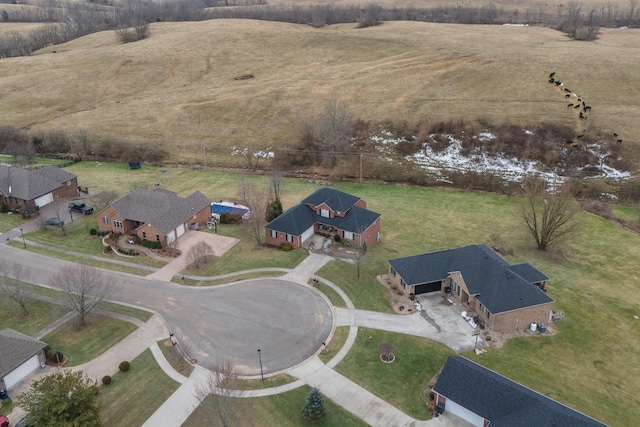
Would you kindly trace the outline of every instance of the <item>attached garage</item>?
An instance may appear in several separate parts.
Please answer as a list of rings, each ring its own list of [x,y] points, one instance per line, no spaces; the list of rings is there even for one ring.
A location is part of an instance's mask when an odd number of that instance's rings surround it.
[[[311,227],[302,233],[301,238],[301,242],[303,242],[310,238],[314,235],[314,228],[313,226]]]
[[[34,200],[35,204],[38,208],[41,208],[53,202],[53,193],[49,193],[37,198]]]
[[[0,389],[5,389],[7,390],[24,379],[35,370],[40,367],[40,363],[45,361],[44,349],[46,344],[38,340],[7,328],[0,331]]]
[[[435,282],[424,283],[426,284],[415,285],[414,295],[415,294],[416,295],[433,292],[440,291],[441,287],[442,281],[433,281]]]
[[[466,421],[472,425],[478,427],[484,427],[485,419],[460,405],[448,399],[445,406],[445,412],[452,414]]]
[[[181,223],[176,229],[178,238],[182,236],[186,231],[186,227],[185,227],[184,223]]]

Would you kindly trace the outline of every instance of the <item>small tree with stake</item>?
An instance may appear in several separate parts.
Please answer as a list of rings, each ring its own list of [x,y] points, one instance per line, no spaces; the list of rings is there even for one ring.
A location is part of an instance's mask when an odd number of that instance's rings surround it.
[[[313,388],[306,400],[306,403],[302,411],[304,416],[305,420],[313,422],[319,422],[324,418],[326,414],[326,410],[325,406],[324,401],[320,392],[317,388]]]

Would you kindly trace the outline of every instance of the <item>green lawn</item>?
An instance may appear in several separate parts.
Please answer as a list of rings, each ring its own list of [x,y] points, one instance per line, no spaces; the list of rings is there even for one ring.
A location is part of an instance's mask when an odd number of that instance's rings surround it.
[[[328,353],[324,354],[320,353],[318,357],[326,364],[332,359],[343,346],[347,338],[349,333],[350,327],[346,326],[337,327],[331,339],[327,344]]]
[[[226,278],[211,280],[206,280],[204,281],[191,279],[186,276],[183,280],[180,276],[175,276],[172,278],[172,282],[192,286],[213,286],[221,284],[226,284],[239,281],[267,277],[279,277],[285,274],[284,272],[272,271],[264,271],[260,272],[256,272],[240,273]],[[198,272],[192,272],[192,274],[198,275]]]
[[[99,308],[117,313],[126,315],[134,317],[145,322],[150,319],[153,315],[153,313],[146,310],[143,310],[116,303],[110,303],[104,301],[100,303]]]
[[[325,295],[329,300],[333,306],[338,307],[346,308],[347,306],[345,302],[341,296],[332,288],[321,281],[315,282],[313,280],[309,280],[309,284],[317,289]]]
[[[172,367],[181,374],[186,377],[190,376],[194,368],[179,352],[176,347],[172,345],[170,340],[169,339],[165,340],[162,340],[157,343],[162,352],[164,356]]]
[[[345,359],[336,366],[336,370],[407,414],[414,418],[424,420],[429,419],[431,415],[426,407],[426,399],[422,397],[425,384],[436,374],[443,365],[447,357],[454,354],[451,350],[440,344],[424,339],[406,335],[360,328],[353,348]],[[395,346],[396,359],[393,363],[387,364],[380,362],[378,347],[384,340]],[[369,336],[373,336],[373,340],[369,342]]]
[[[265,377],[264,380],[260,379],[253,379],[249,380],[243,379],[237,379],[234,383],[234,389],[245,390],[254,390],[263,389],[281,386],[290,383],[295,382],[297,379],[286,374],[279,374],[274,376]]]
[[[171,395],[181,385],[167,376],[157,364],[150,350],[147,349],[139,356],[130,362],[131,370],[125,373],[118,373],[112,377],[112,383],[107,386],[101,386],[97,399],[102,408],[101,415],[103,425],[117,427],[134,427],[141,426]]]
[[[30,313],[29,316],[23,316],[21,308],[15,303],[1,293],[0,294],[0,328],[10,328],[18,331],[28,336],[32,336],[65,314],[69,311],[66,307],[35,299],[27,298],[27,307]]]
[[[69,359],[65,366],[69,367],[79,365],[88,362],[101,354],[130,334],[137,328],[131,323],[121,320],[109,317],[96,315],[91,317],[89,325],[85,328],[79,329],[75,326],[73,321],[63,325],[41,339],[51,346],[50,347],[67,355]]]
[[[0,233],[8,231],[15,228],[19,227],[27,221],[22,219],[21,215],[2,213],[0,213]]]
[[[330,400],[325,397],[324,400],[327,414],[323,422],[316,424],[309,424],[302,418],[302,409],[312,388],[304,386],[288,392],[272,396],[257,398],[238,398],[233,411],[230,425],[262,427],[295,427],[309,425],[328,427],[351,427],[368,426],[366,424]],[[182,427],[197,427],[219,425],[211,403],[212,399],[206,398],[184,423]]]

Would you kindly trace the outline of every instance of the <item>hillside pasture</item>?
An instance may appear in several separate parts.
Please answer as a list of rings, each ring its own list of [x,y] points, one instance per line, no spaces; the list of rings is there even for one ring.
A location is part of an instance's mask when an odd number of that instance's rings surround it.
[[[244,166],[246,161],[230,154],[233,147],[277,148],[297,138],[300,123],[318,118],[327,102],[335,99],[349,107],[352,117],[378,124],[384,121],[433,122],[459,119],[516,124],[524,127],[544,121],[574,126],[576,116],[567,110],[565,99],[546,82],[550,71],[592,106],[586,132],[618,133],[628,146],[640,140],[640,129],[633,124],[640,108],[640,84],[634,76],[640,64],[640,32],[636,30],[605,29],[595,42],[577,42],[550,28],[438,24],[415,22],[389,22],[362,30],[349,23],[316,29],[306,25],[247,20],[214,20],[200,22],[151,24],[151,38],[122,46],[111,31],[92,34],[62,45],[48,47],[29,57],[0,60],[0,90],[3,94],[3,124],[37,132],[60,131],[72,134],[85,128],[92,138],[108,137],[140,141],[153,141],[169,151],[172,162],[202,163],[205,151],[209,165]],[[245,73],[255,75],[255,79],[235,80]]]

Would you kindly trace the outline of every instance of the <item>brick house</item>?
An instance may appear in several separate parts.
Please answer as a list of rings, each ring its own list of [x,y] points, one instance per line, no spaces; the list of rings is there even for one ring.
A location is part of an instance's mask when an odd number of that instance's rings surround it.
[[[550,321],[553,300],[543,291],[549,278],[529,263],[510,264],[485,244],[483,244],[389,260],[389,277],[395,285],[403,289],[407,296],[431,292],[440,292],[452,301],[462,304],[468,312],[474,312],[485,327],[495,332],[523,330],[529,328],[531,323],[542,323]]]
[[[33,213],[42,207],[58,199],[68,199],[77,197],[78,185],[76,176],[60,168],[52,166],[45,166],[35,170],[31,170],[14,166],[0,165],[0,203],[6,203],[10,209],[16,209],[28,213]]]
[[[460,356],[451,356],[447,360],[432,390],[436,406],[438,412],[450,413],[477,427],[591,427],[607,427],[605,424],[528,388],[480,365]]]
[[[368,246],[378,243],[380,239],[380,214],[366,209],[366,202],[361,198],[336,190],[328,188],[320,188],[307,197],[299,204],[289,209],[265,226],[267,244],[277,246],[287,241],[295,248],[301,247],[303,242],[319,231],[338,236],[342,239],[352,242],[356,245],[366,244]]]
[[[211,217],[211,202],[201,192],[197,191],[186,197],[180,197],[174,192],[158,188],[153,190],[137,189],[108,206],[97,214],[98,226],[100,231],[108,231],[120,234],[136,234],[140,240],[157,241],[164,248],[185,233],[188,228],[205,225]]]

